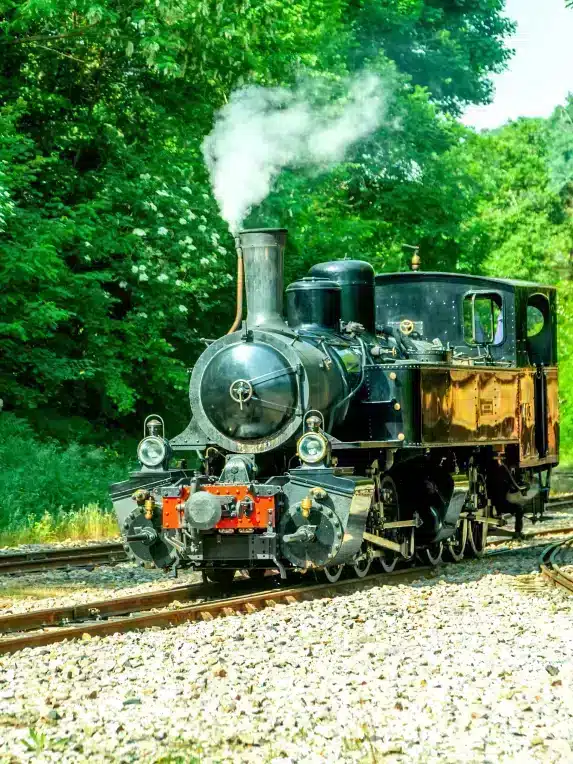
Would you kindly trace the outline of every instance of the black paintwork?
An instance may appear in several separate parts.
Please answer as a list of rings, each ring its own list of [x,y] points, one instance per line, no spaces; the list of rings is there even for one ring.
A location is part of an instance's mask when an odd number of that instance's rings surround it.
[[[341,286],[341,317],[343,322],[358,322],[369,332],[374,333],[374,304],[373,300],[374,284],[374,270],[369,263],[357,260],[339,260],[314,265],[309,271],[309,275],[314,277],[331,279]]]
[[[341,317],[341,290],[339,285],[332,280],[312,277],[306,277],[289,285],[286,290],[287,324],[292,328],[304,331],[315,331],[322,332],[329,330],[334,332],[338,331]]]

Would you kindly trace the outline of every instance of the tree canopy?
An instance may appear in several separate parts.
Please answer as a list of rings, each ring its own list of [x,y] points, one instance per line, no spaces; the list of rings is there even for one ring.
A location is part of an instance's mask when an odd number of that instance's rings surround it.
[[[0,363],[0,386],[7,405],[17,410],[48,407],[61,413],[116,422],[157,402],[180,413],[189,366],[202,347],[200,337],[220,334],[232,314],[234,258],[232,241],[220,219],[207,180],[199,145],[232,89],[247,83],[289,85],[303,75],[336,79],[367,65],[393,80],[395,130],[383,130],[332,173],[311,180],[294,174],[282,178],[276,193],[256,215],[289,224],[293,231],[292,272],[328,252],[337,257],[352,248],[382,267],[400,262],[403,241],[424,244],[437,266],[456,263],[459,226],[468,202],[465,192],[451,194],[463,184],[463,169],[452,166],[451,150],[461,138],[461,129],[450,116],[468,103],[488,100],[490,73],[500,69],[508,55],[503,41],[511,26],[501,15],[503,0],[295,0],[73,0],[8,0],[0,13],[0,191],[1,260],[0,323],[3,351]]]
[[[419,247],[424,267],[549,280],[562,286],[562,338],[570,337],[573,163],[573,101],[558,109],[549,120],[520,120],[499,130],[476,134],[456,119],[469,103],[487,103],[491,96],[490,75],[503,69],[511,53],[505,43],[514,26],[503,14],[503,0],[155,0],[5,0],[0,15],[0,393],[8,408],[42,421],[66,420],[132,429],[143,411],[158,405],[181,424],[187,415],[187,370],[203,347],[202,339],[225,332],[233,313],[235,258],[232,239],[217,211],[200,148],[217,112],[235,89],[249,84],[290,86],[302,80],[336,83],[366,67],[379,73],[388,88],[388,117],[377,132],[354,148],[342,164],[321,173],[283,172],[269,198],[252,212],[247,224],[288,226],[290,235],[287,277],[297,277],[319,259],[352,255],[370,260],[379,271],[406,268],[412,246]],[[570,363],[566,342],[562,343],[562,378],[568,379]],[[565,421],[571,416],[566,394]]]

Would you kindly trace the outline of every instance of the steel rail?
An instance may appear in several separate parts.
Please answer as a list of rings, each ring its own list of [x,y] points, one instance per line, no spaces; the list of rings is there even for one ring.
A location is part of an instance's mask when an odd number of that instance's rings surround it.
[[[122,543],[107,543],[105,544],[44,550],[38,551],[0,554],[0,575],[20,573],[35,572],[47,569],[88,566],[98,564],[114,564],[127,561],[127,555]]]
[[[279,587],[238,596],[206,601],[173,609],[169,609],[110,620],[91,622],[46,631],[22,634],[14,637],[0,638],[0,654],[12,653],[25,648],[43,646],[71,639],[83,639],[153,627],[168,627],[191,621],[209,621],[214,618],[240,614],[249,614],[261,609],[313,598],[323,595],[330,596],[345,589],[377,582],[395,585],[427,574],[436,575],[438,568],[425,566],[391,573],[378,573],[361,578],[343,579],[333,583]],[[25,619],[28,614],[0,617],[0,628],[4,630],[17,624],[17,618]],[[176,600],[173,589],[152,594],[158,595],[155,606],[159,606],[160,595],[172,596],[171,602]],[[81,607],[89,610],[90,603]],[[104,603],[112,605],[114,601]]]
[[[165,607],[175,602],[184,602],[193,598],[194,592],[197,597],[207,588],[202,584],[189,584],[156,591],[111,599],[58,607],[29,611],[22,613],[0,615],[0,634],[65,625],[78,621],[99,620],[107,618],[158,607]]]
[[[552,509],[573,507],[573,497],[570,495],[563,496],[558,496],[550,498],[546,504],[546,506],[552,508]]]
[[[557,557],[564,552],[564,549],[573,549],[573,535],[566,539],[552,544],[544,549],[539,561],[540,571],[543,577],[545,578],[555,586],[558,586],[573,594],[573,575],[564,571],[557,562]]]
[[[541,537],[555,535],[560,535],[566,533],[570,534],[573,533],[573,526],[566,526],[568,527],[554,528],[544,528],[537,531],[529,532],[522,534],[520,538],[515,538],[512,531],[507,531],[508,535],[504,535],[498,538],[494,538],[497,532],[503,532],[505,528],[500,529],[495,527],[492,528],[492,537],[487,539],[487,546],[495,546],[510,542],[511,541],[525,541]]]
[[[182,603],[214,591],[214,585],[194,584],[181,585],[158,591],[125,597],[10,615],[0,616],[0,634],[46,629],[0,639],[0,654],[12,653],[25,648],[43,646],[71,639],[88,638],[147,628],[153,626],[164,627],[176,625],[187,621],[210,620],[216,617],[251,613],[263,608],[336,593],[369,583],[398,584],[420,576],[437,575],[440,567],[420,566],[388,573],[376,573],[362,578],[342,579],[338,581],[311,585],[306,584],[268,589],[235,596],[203,601],[164,610],[174,603]],[[537,546],[487,552],[480,559],[506,554],[532,552]],[[573,532],[573,527],[545,529],[527,536],[527,538]],[[246,579],[235,582],[234,587],[254,585]],[[569,542],[567,539],[549,547],[553,549]],[[140,611],[155,610],[146,614]]]

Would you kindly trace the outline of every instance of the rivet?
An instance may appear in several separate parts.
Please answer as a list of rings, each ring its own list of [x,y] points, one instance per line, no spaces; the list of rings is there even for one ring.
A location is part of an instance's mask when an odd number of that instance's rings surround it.
[[[406,438],[405,437],[404,433],[399,433],[398,436],[398,440],[402,441]]]
[[[397,411],[398,411],[402,408],[401,407],[400,403],[396,402],[394,405],[394,409]]]
[[[394,372],[390,372],[389,377],[392,380],[396,380],[397,376],[398,375]]]

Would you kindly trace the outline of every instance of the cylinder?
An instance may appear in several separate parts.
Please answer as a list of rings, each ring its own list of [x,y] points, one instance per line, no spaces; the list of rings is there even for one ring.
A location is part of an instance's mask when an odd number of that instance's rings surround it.
[[[329,279],[338,283],[341,289],[341,318],[344,323],[357,322],[363,325],[368,332],[374,333],[375,328],[374,307],[374,269],[368,262],[356,260],[338,260],[314,265],[309,271],[309,276]]]
[[[290,328],[301,329],[311,332],[330,331],[338,331],[340,320],[340,286],[335,282],[329,279],[306,277],[289,285],[286,290],[287,314],[287,321]]]
[[[286,229],[249,229],[240,231],[238,235],[239,245],[243,253],[247,301],[247,328],[280,326],[284,328],[283,309],[283,259],[287,233]]]

